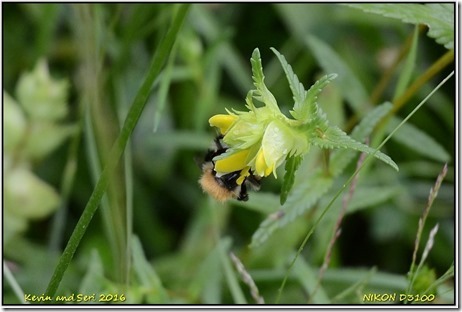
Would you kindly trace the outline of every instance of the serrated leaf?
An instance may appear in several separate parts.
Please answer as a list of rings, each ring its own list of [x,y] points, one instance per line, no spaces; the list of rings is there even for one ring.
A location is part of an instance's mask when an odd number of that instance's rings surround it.
[[[280,206],[279,207],[278,198],[279,197],[277,194],[266,192],[260,191],[258,192],[254,192],[250,197],[250,201],[235,201],[234,205],[240,206],[260,213],[264,215],[268,215],[278,210]]]
[[[394,161],[390,157],[385,154],[355,140],[348,136],[347,134],[337,127],[332,126],[321,132],[320,131],[318,136],[313,137],[311,140],[311,144],[315,145],[321,148],[326,148],[330,149],[339,148],[345,148],[352,149],[370,154],[394,168],[397,171],[399,171],[398,167]]]
[[[358,141],[364,141],[372,132],[375,127],[382,119],[384,117],[390,112],[393,106],[390,102],[385,102],[377,106],[364,117],[356,127],[355,127],[351,133],[351,137]]]
[[[293,71],[292,67],[288,64],[284,56],[279,53],[276,49],[272,48],[271,49],[275,54],[279,60],[288,80],[290,88],[293,94],[294,102],[294,110],[299,110],[306,97],[306,93],[305,89],[303,85],[299,80],[297,76]]]
[[[254,84],[257,89],[254,93],[255,98],[263,103],[267,106],[274,110],[280,111],[279,110],[276,99],[270,91],[269,91],[264,82],[264,77],[261,59],[259,49],[257,48],[253,50],[251,61],[252,69]]]
[[[302,156],[294,156],[288,158],[285,165],[285,173],[280,196],[280,204],[283,205],[286,201],[288,195],[293,186],[295,178],[295,174],[302,160]]]
[[[329,190],[333,183],[333,177],[324,173],[320,168],[303,177],[303,180],[296,183],[294,188],[288,197],[286,202],[280,210],[270,215],[262,222],[257,230],[253,235],[250,247],[254,248],[259,246],[266,241],[273,232],[280,228],[281,228],[294,221],[297,217],[306,212],[314,206],[322,195],[323,195]]]
[[[296,119],[305,123],[309,123],[313,117],[314,119],[317,114],[318,108],[317,98],[325,86],[338,76],[335,74],[330,74],[324,76],[313,84],[310,88],[306,93],[302,102],[295,102],[293,110],[290,111],[291,115]],[[295,100],[295,94],[294,97]]]
[[[317,98],[325,86],[338,76],[335,74],[329,74],[324,76],[313,84],[307,92],[305,100],[300,107],[294,107],[294,110],[292,114],[296,119],[301,120],[307,120],[307,121],[311,118],[317,113],[318,109]]]
[[[424,156],[426,156],[432,159],[443,162],[448,162],[451,158],[451,157],[440,144],[431,137],[421,130],[409,123],[404,123],[401,127],[392,137],[393,140],[400,143]],[[390,121],[387,129],[390,133],[401,121],[398,117],[393,117]]]
[[[349,4],[349,6],[363,10],[363,11],[382,15],[388,17],[395,18],[407,23],[416,24],[426,24],[429,28],[428,36],[435,39],[437,43],[444,45],[448,49],[454,49],[454,4],[440,3],[433,3],[431,4]]]
[[[399,193],[401,189],[396,186],[361,186],[356,189],[354,194],[351,200],[348,205],[348,213],[352,213],[359,210],[367,208],[376,206],[394,197]],[[375,194],[372,197],[371,194]]]
[[[391,111],[392,107],[392,103],[386,102],[383,104],[379,105],[373,110],[367,114],[353,130],[351,133],[351,137],[359,142],[363,142],[372,132],[375,127],[382,118],[386,116],[387,113]],[[351,150],[345,149],[340,149],[333,152],[330,161],[330,170],[331,174],[337,175],[341,173],[348,164],[352,161],[354,157],[357,153]]]
[[[354,111],[361,117],[367,109],[369,98],[368,93],[360,81],[349,67],[331,47],[319,39],[311,35],[307,37],[306,42],[308,46],[313,53],[318,63],[321,65],[325,72],[338,74],[338,79],[336,80],[336,84]]]

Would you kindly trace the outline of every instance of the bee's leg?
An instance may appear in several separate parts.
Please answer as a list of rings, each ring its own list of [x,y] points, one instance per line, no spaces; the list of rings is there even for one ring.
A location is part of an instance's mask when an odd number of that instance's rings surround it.
[[[247,191],[247,189],[245,184],[244,182],[241,186],[241,189],[239,195],[237,199],[240,201],[248,201],[249,197]]]

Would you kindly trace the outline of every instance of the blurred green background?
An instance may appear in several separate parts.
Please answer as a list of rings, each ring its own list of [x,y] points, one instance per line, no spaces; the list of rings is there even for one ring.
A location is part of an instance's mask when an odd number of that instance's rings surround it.
[[[279,193],[283,174],[265,179],[260,193],[250,193],[250,202],[219,204],[207,197],[199,187],[200,161],[216,133],[208,124],[208,118],[227,109],[244,110],[244,98],[252,86],[250,59],[254,47],[260,49],[267,84],[285,114],[292,106],[292,96],[280,64],[269,48],[276,47],[285,57],[307,89],[323,74],[335,72],[340,76],[324,90],[318,101],[331,122],[347,132],[375,105],[394,99],[414,30],[418,32],[414,64],[408,81],[415,81],[448,50],[427,36],[424,28],[338,4],[297,4],[205,3],[192,5],[165,67],[154,83],[150,97],[100,207],[92,221],[58,290],[58,294],[125,294],[124,303],[213,304],[255,303],[227,255],[232,250],[248,269],[266,303],[274,303],[288,265],[319,212],[356,168],[353,161],[334,185],[314,206],[270,235],[259,247],[249,248],[254,233],[268,216],[279,208]],[[45,290],[55,266],[87,202],[129,108],[145,76],[150,60],[171,22],[177,4],[25,4],[3,3],[3,77],[4,99],[12,109],[4,112],[5,142],[4,261],[23,293],[41,295]],[[313,292],[341,204],[340,198],[314,233],[296,263],[281,297],[281,303],[362,303],[364,293],[404,292],[407,286],[406,275],[410,267],[419,220],[426,205],[429,193],[446,161],[449,169],[426,220],[418,260],[434,224],[440,224],[419,285],[422,292],[449,269],[454,260],[455,226],[454,216],[455,106],[455,78],[450,79],[409,121],[410,129],[389,141],[383,149],[400,167],[399,173],[376,161],[361,175],[355,192],[362,195],[346,215],[319,290]],[[453,62],[437,71],[394,115],[402,119],[455,67]],[[453,278],[449,279],[430,292],[437,295],[437,303],[454,303]],[[3,304],[16,304],[21,302],[4,276]],[[305,170],[321,164],[322,155],[316,150],[306,158]],[[48,96],[52,98],[40,113],[34,112]],[[380,92],[379,83],[387,74],[389,79]],[[336,64],[327,50],[342,61]]]

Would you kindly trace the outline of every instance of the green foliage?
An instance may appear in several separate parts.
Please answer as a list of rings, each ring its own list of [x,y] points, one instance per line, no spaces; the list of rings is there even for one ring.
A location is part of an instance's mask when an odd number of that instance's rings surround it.
[[[454,4],[372,4],[346,5],[315,3],[264,4],[246,3],[195,3],[185,13],[183,5],[166,3],[60,4],[3,3],[4,223],[3,239],[4,273],[3,304],[24,304],[24,294],[43,295],[53,275],[59,284],[54,294],[68,296],[114,294],[119,298],[111,304],[157,305],[252,304],[256,302],[244,274],[233,263],[230,251],[241,261],[266,304],[363,304],[365,294],[412,293],[436,295],[432,304],[454,305],[455,301],[455,196],[455,94],[450,81],[442,88],[437,87],[444,73],[454,71]],[[287,163],[277,169],[278,180],[270,176],[263,179],[260,192],[249,190],[249,200],[218,203],[202,192],[197,182],[201,174],[200,164],[215,135],[207,122],[213,114],[244,110],[246,94],[254,95],[265,101],[277,100],[277,108],[291,121],[319,126],[300,131],[310,131],[317,143],[302,157],[282,157]],[[357,150],[322,139],[324,132],[341,142],[344,134],[374,151],[388,134],[392,137],[379,149],[399,166],[399,172],[372,157],[361,155]],[[448,171],[437,192],[431,192],[432,208],[424,215],[425,206],[444,161]],[[88,221],[86,203],[97,211],[90,222],[79,222],[80,217]],[[165,45],[164,35],[181,19],[184,25],[169,35]],[[411,254],[419,236],[415,262]],[[78,244],[72,231],[81,231]],[[116,164],[123,152],[125,161]],[[65,267],[57,265],[66,257]],[[108,185],[99,183],[101,175]],[[258,46],[250,65],[249,58]],[[65,304],[86,304],[76,301]]]
[[[132,241],[133,255],[133,266],[135,273],[135,275],[141,286],[145,290],[147,298],[147,303],[164,303],[168,302],[168,295],[162,284],[162,282],[153,268],[146,258],[144,254],[142,246],[139,240],[135,236]]]
[[[332,155],[327,172],[325,168],[319,167],[304,175],[295,180],[294,187],[285,204],[280,209],[281,213],[278,218],[273,214],[269,215],[260,225],[257,231],[253,234],[251,247],[257,247],[267,240],[273,232],[280,228],[286,227],[298,217],[313,208],[321,197],[332,187],[336,177],[339,177],[348,164],[352,161],[355,153],[347,149],[337,151]],[[391,108],[388,103],[378,107],[366,116],[356,128],[351,132],[358,138],[365,138],[370,134],[374,127],[385,115]]]
[[[395,18],[407,23],[418,24],[426,24],[429,28],[428,36],[435,39],[436,42],[443,45],[448,49],[454,49],[454,4],[444,3],[428,3],[426,4],[407,4],[403,5],[383,4],[350,4],[350,6],[369,12],[389,17]]]
[[[446,152],[442,146],[431,137],[421,130],[411,124],[404,124],[400,130],[393,136],[393,140],[394,140],[422,155],[441,162],[448,162],[450,159],[450,155]],[[390,133],[401,121],[399,118],[395,117],[390,120],[387,129]]]
[[[280,204],[283,205],[287,199],[287,197],[294,183],[295,178],[295,174],[300,164],[301,164],[302,158],[301,156],[291,156],[293,157],[289,157],[286,161],[285,168],[285,174],[281,190],[280,199]]]
[[[413,35],[412,40],[412,44],[408,55],[402,71],[399,77],[395,91],[394,98],[395,99],[402,95],[408,86],[411,80],[412,74],[415,69],[418,47],[418,26],[415,26]]]
[[[253,76],[252,76],[256,89],[254,93],[254,97],[261,102],[266,104],[272,109],[279,110],[276,100],[271,92],[269,91],[264,82],[264,78],[263,69],[261,61],[260,53],[257,47],[252,54],[251,60],[251,64]]]
[[[370,154],[386,163],[391,166],[398,171],[398,167],[394,161],[388,156],[376,150],[354,140],[350,137],[344,132],[340,129],[336,127],[328,127],[330,128],[320,130],[319,135],[312,138],[312,144],[319,147],[327,149],[338,148],[343,148],[352,149]]]
[[[318,62],[327,73],[334,72],[338,74],[337,84],[345,98],[358,115],[362,116],[368,107],[368,94],[365,88],[357,77],[337,53],[328,45],[321,40],[314,36],[312,34],[306,38],[306,43]]]

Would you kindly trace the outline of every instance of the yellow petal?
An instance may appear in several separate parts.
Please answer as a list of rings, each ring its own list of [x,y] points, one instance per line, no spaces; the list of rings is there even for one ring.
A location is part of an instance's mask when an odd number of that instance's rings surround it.
[[[274,165],[272,166],[270,166],[266,168],[265,173],[265,177],[269,175],[270,175],[273,170]],[[275,172],[275,176],[276,178],[276,174]]]
[[[240,176],[237,180],[236,182],[238,185],[242,185],[243,181],[244,183],[245,178],[249,176],[250,175],[249,171],[250,167],[247,166],[247,167],[242,170],[240,174]]]
[[[212,126],[219,128],[221,134],[223,134],[223,135],[227,132],[229,128],[234,122],[238,117],[233,115],[218,114],[213,116],[209,119],[209,124]]]
[[[257,154],[255,162],[255,167],[257,175],[261,176],[265,176],[265,175],[267,168],[266,162],[264,158],[264,156],[263,149],[260,149]]]
[[[217,160],[215,164],[215,171],[220,172],[227,173],[236,171],[241,170],[247,166],[247,165],[246,161],[249,153],[249,150],[242,150],[223,159]]]

